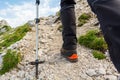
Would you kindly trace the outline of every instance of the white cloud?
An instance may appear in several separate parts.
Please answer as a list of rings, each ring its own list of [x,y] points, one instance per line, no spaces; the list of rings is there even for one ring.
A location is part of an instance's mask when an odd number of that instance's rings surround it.
[[[21,25],[25,23],[29,20],[33,20],[36,16],[36,10],[35,12],[36,8],[36,7],[34,3],[32,2],[28,2],[30,3],[26,2],[22,3],[24,4],[18,5],[14,5],[8,4],[7,3],[8,7],[9,8],[0,10],[0,19],[4,19],[7,20],[8,23],[13,27],[15,27]],[[43,5],[41,2],[39,9],[39,12],[40,16],[47,16],[51,14],[49,13],[54,13],[59,10],[59,6],[52,8],[49,6],[49,1],[51,0],[44,0],[44,1]]]
[[[0,17],[0,21],[1,20],[4,18]]]

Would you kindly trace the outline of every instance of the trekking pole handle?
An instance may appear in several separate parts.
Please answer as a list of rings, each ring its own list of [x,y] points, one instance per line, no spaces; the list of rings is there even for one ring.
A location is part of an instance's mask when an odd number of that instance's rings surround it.
[[[40,0],[36,0],[36,4],[39,5],[40,4]]]

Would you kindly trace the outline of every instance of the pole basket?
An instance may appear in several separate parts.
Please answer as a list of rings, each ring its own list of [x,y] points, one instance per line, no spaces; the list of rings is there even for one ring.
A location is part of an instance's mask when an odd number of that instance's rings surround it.
[[[44,60],[42,61],[36,60],[33,62],[28,63],[31,65],[35,65],[36,69],[36,79],[38,79],[38,65],[44,63],[45,61]]]

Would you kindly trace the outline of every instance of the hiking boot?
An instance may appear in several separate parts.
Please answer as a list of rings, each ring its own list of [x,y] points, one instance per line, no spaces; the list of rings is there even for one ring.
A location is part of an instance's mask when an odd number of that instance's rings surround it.
[[[68,60],[68,61],[73,62],[77,62],[78,61],[78,57],[77,52],[76,50],[66,50],[62,48],[61,51],[61,56],[62,56]]]

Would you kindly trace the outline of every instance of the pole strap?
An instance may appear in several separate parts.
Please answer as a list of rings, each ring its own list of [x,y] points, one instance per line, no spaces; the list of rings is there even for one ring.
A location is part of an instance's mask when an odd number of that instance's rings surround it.
[[[40,1],[38,0],[36,0],[36,4],[39,5],[40,3]]]

